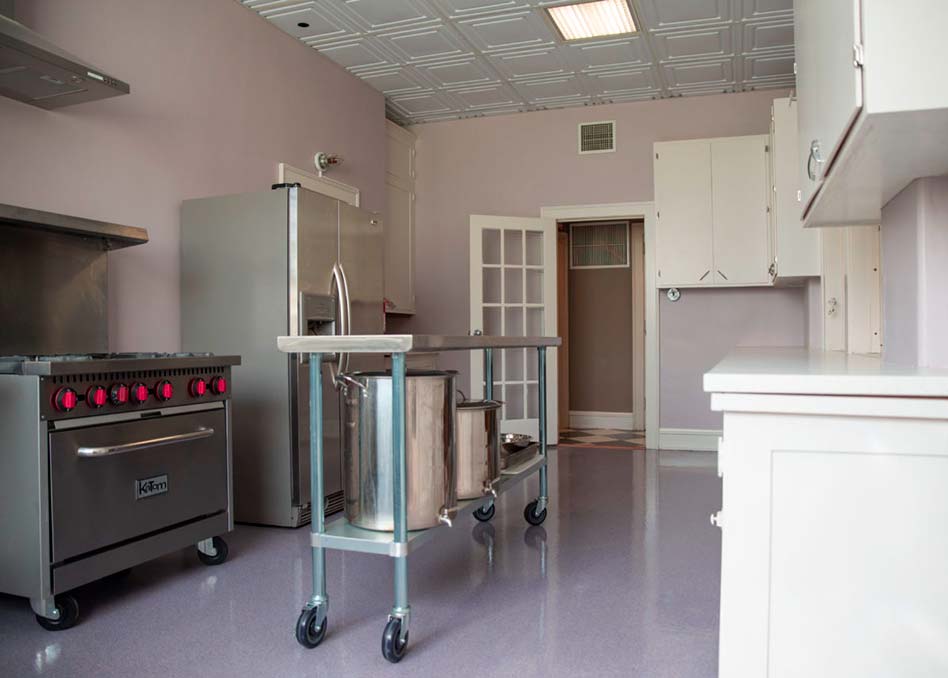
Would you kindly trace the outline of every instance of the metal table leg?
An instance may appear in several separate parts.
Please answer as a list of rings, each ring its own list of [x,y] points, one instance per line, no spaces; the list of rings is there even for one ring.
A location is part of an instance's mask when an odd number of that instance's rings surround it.
[[[324,490],[323,479],[322,364],[323,354],[313,353],[310,357],[310,387],[309,428],[310,432],[311,518],[311,535],[324,533],[325,523]],[[325,637],[328,625],[328,598],[326,589],[325,566],[325,553],[322,547],[312,546],[312,585],[313,595],[305,605],[297,622],[296,635],[298,642],[308,648],[316,647]]]
[[[489,401],[493,399],[494,395],[493,390],[493,349],[487,347],[484,351],[484,398]],[[494,501],[492,498],[480,508],[475,511],[474,515],[477,520],[484,522],[491,520],[495,512]]]
[[[547,402],[546,379],[546,347],[538,347],[538,385],[539,411],[538,432],[540,453],[544,458],[547,454]],[[539,495],[536,500],[527,505],[524,512],[525,519],[532,525],[540,525],[546,519],[548,502],[548,470],[546,464],[539,470]]]
[[[407,649],[410,619],[410,607],[408,601],[407,520],[406,444],[405,439],[406,405],[405,353],[392,353],[392,429],[394,482],[393,497],[394,542],[407,545],[403,554],[394,558],[394,604],[382,636],[382,653],[387,660],[393,663],[400,661]]]

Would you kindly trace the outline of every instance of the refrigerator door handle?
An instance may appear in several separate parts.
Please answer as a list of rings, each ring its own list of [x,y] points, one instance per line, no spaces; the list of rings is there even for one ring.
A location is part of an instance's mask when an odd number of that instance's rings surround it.
[[[344,272],[340,263],[336,262],[332,269],[332,281],[338,292],[340,303],[340,311],[336,334],[338,336],[345,336],[349,334],[350,307],[348,300],[348,291]],[[331,380],[336,389],[340,388],[339,382],[337,378],[339,373],[344,373],[348,367],[348,354],[340,353],[335,361],[329,364]]]
[[[344,267],[340,261],[337,265],[342,283],[341,292],[343,299],[343,304],[345,319],[344,325],[341,329],[341,333],[345,336],[351,335],[351,326],[352,316],[351,299],[348,286],[348,282]],[[340,373],[348,373],[350,358],[348,353],[342,353],[339,357],[339,369]]]

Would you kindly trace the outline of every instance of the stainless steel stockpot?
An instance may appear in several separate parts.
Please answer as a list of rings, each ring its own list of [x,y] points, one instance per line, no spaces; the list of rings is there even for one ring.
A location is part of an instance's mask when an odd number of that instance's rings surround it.
[[[358,372],[343,376],[343,434],[342,439],[346,516],[351,524],[371,530],[394,531],[393,504],[392,380],[391,371],[374,372]],[[406,451],[407,529],[414,530],[428,528],[449,520],[456,510],[455,443],[455,374],[451,372],[409,370],[406,375]]]
[[[457,403],[456,432],[457,456],[457,494],[459,499],[474,499],[492,492],[494,483],[500,476],[500,456],[499,411],[501,404],[495,401],[477,400]]]

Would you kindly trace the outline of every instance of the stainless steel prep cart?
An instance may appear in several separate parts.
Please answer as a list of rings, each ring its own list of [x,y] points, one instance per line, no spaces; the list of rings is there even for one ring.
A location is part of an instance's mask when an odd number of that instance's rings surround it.
[[[559,337],[452,336],[430,335],[351,335],[347,336],[290,336],[278,338],[278,348],[285,353],[310,353],[310,424],[311,484],[314,496],[322,496],[323,418],[322,362],[327,354],[363,353],[392,354],[392,428],[394,476],[394,533],[376,532],[355,527],[342,518],[327,526],[322,502],[314,502],[311,529],[313,595],[305,604],[297,622],[296,638],[304,647],[315,648],[326,636],[328,603],[325,573],[325,548],[386,555],[394,558],[394,603],[382,636],[382,654],[389,662],[399,662],[407,650],[410,619],[407,558],[412,551],[443,530],[445,525],[409,532],[407,528],[405,429],[405,355],[414,352],[483,350],[485,355],[485,397],[491,400],[493,393],[493,349],[536,348],[538,364],[539,432],[539,456],[514,473],[505,475],[495,487],[497,495],[535,473],[539,473],[539,496],[525,507],[524,517],[530,524],[539,525],[545,520],[548,506],[546,376],[546,348],[562,345]],[[489,520],[494,514],[493,494],[459,502],[458,514],[473,513],[478,520]]]

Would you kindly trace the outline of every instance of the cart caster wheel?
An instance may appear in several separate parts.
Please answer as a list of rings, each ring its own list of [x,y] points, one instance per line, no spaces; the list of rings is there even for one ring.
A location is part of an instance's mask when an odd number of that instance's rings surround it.
[[[382,653],[384,658],[392,663],[398,663],[404,656],[407,650],[408,640],[408,633],[406,632],[405,637],[401,639],[401,628],[402,620],[396,617],[390,619],[386,625],[382,639]]]
[[[76,600],[72,595],[64,594],[56,597],[56,606],[60,614],[59,619],[50,619],[36,614],[36,619],[40,626],[49,631],[58,631],[68,629],[72,627],[78,622],[79,616],[79,608]]]
[[[209,566],[219,565],[225,562],[228,556],[228,547],[225,541],[220,536],[216,536],[212,539],[216,554],[212,556],[206,554],[198,549],[198,557],[203,564]]]
[[[481,522],[485,522],[489,521],[494,517],[496,509],[493,503],[488,506],[476,509],[473,514],[476,519]]]
[[[532,525],[537,526],[541,525],[545,520],[547,516],[547,510],[545,507],[539,514],[535,512],[539,503],[535,500],[527,505],[524,510],[524,517],[526,521]]]
[[[303,609],[298,619],[296,627],[296,639],[303,646],[310,649],[317,647],[322,641],[327,633],[328,623],[328,617],[323,618],[322,624],[317,625],[318,613],[317,607]]]

